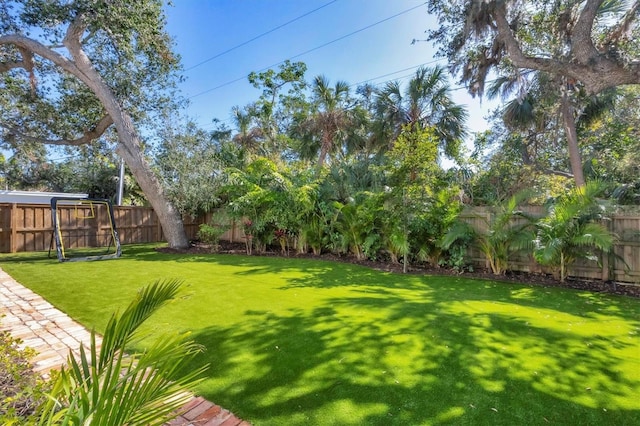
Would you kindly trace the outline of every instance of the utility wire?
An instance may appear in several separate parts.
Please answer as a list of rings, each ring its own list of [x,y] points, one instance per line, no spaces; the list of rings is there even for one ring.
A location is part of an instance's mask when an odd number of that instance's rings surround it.
[[[278,26],[256,36],[242,43],[232,47],[207,59],[200,62],[186,69],[185,68],[185,72],[193,69],[211,61],[241,47],[242,47],[258,39],[286,26],[307,16],[338,1],[339,0],[333,0],[321,6]]]
[[[431,61],[430,61],[417,65],[409,67],[382,75],[365,80],[359,82],[354,84],[349,85],[350,88],[359,86],[363,84],[371,82],[378,79],[386,77],[406,71],[414,69],[442,61],[443,59],[436,59]],[[377,86],[393,80],[388,80],[378,83],[372,85]]]
[[[354,35],[397,17],[407,13],[425,5],[426,2],[405,10],[369,25],[352,32],[333,40],[288,58],[288,60],[294,59],[312,52]],[[187,99],[191,99],[211,92],[245,79],[248,75],[244,75],[240,77],[217,86],[203,91],[188,97]],[[285,60],[281,61],[258,70],[257,72],[261,72],[272,68],[285,62]]]

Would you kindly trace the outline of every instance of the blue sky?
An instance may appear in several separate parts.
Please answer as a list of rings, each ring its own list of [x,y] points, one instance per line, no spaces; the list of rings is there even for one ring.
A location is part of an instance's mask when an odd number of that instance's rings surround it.
[[[428,42],[410,43],[414,39],[425,39],[424,31],[435,26],[435,19],[429,15],[423,0],[174,0],[174,5],[167,8],[168,30],[175,40],[177,52],[182,56],[186,80],[180,87],[191,103],[187,115],[207,130],[213,128],[212,119],[217,118],[230,125],[230,110],[235,105],[243,106],[257,99],[261,93],[249,84],[246,77],[250,72],[273,68],[286,59],[305,62],[309,68],[305,77],[309,81],[317,75],[324,74],[333,82],[343,80],[354,86],[367,80],[376,85],[391,80],[407,81],[419,64],[446,66],[446,61],[434,59],[435,48]],[[484,118],[492,104],[471,98],[463,88],[453,92],[456,102],[467,105],[470,115],[469,125],[472,131],[484,130],[487,126]],[[278,29],[274,29],[307,13],[309,14]],[[272,32],[253,41],[248,41],[272,29]],[[456,81],[452,78],[451,87],[458,87]]]

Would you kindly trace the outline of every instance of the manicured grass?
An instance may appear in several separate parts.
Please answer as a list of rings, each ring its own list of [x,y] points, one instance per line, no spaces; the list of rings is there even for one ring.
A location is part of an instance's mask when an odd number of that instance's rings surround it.
[[[0,256],[0,265],[5,271],[89,327],[103,328],[111,312],[126,305],[140,287],[157,279],[181,278],[185,283],[182,296],[151,318],[145,332],[191,331],[193,338],[207,348],[197,362],[211,364],[207,378],[196,391],[256,425],[346,425],[375,424],[422,425],[441,424],[506,425],[562,424],[573,425],[640,425],[640,300],[554,288],[533,287],[453,277],[404,276],[374,271],[357,266],[309,260],[217,255],[170,255],[156,253],[151,246],[126,246],[120,260],[60,264],[40,254]]]

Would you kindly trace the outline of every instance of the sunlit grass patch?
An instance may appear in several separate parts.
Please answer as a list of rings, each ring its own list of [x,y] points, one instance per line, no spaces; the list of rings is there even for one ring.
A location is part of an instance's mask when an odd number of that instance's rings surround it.
[[[66,264],[35,257],[19,256],[0,258],[3,269],[88,326],[102,328],[111,312],[126,303],[139,287],[158,278],[181,278],[185,283],[181,296],[159,312],[143,331],[189,331],[208,350],[192,367],[210,363],[209,374],[196,391],[255,424],[279,425],[388,424],[640,424],[640,300],[554,288],[535,287],[454,277],[407,276],[380,272],[351,265],[310,260],[218,255],[161,255],[148,246],[125,247],[122,260]]]

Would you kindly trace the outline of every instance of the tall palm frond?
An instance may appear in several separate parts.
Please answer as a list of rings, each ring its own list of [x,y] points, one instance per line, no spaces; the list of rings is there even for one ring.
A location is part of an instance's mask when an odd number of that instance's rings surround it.
[[[446,155],[452,158],[456,157],[460,143],[466,134],[466,125],[468,114],[465,107],[456,104],[453,100],[445,69],[441,67],[429,68],[421,67],[417,71],[404,90],[397,81],[387,83],[378,93],[376,100],[376,112],[380,137],[389,141],[389,146],[399,136],[403,128],[411,129],[433,127],[440,139],[440,144]]]
[[[473,240],[484,256],[493,274],[498,275],[504,274],[507,270],[509,261],[514,254],[533,246],[533,234],[532,229],[534,218],[518,208],[531,196],[531,191],[522,191],[497,205],[489,218],[481,218],[484,223],[482,229],[477,229],[465,222],[458,220],[443,237],[442,245],[445,250],[458,240],[469,239]]]
[[[354,109],[349,104],[349,84],[343,81],[338,81],[332,86],[324,75],[315,77],[312,89],[315,111],[299,124],[298,130],[305,142],[301,150],[303,156],[309,157],[313,154],[317,155],[317,161],[318,167],[322,168],[328,158],[341,152],[346,149],[346,142],[350,134],[356,126],[356,120],[353,113]]]
[[[186,390],[196,384],[203,369],[197,369],[182,375],[177,374],[201,349],[200,345],[185,340],[183,336],[161,336],[141,353],[126,353],[125,351],[134,341],[141,324],[177,294],[180,286],[179,281],[155,282],[143,289],[120,316],[113,314],[106,327],[100,349],[95,331],[91,333],[90,349],[88,353],[82,346],[78,357],[73,354],[69,355],[69,367],[62,368],[53,385],[50,400],[40,408],[40,425],[140,425],[162,425],[176,415],[176,411],[193,396]]]
[[[568,274],[568,268],[576,259],[587,258],[595,259],[594,248],[609,253],[617,237],[602,223],[606,219],[606,206],[597,199],[598,195],[603,191],[603,184],[593,181],[588,183],[583,187],[579,187],[553,201],[548,207],[548,214],[537,223],[534,253],[534,257],[540,264],[551,267],[560,280],[564,281]]]

